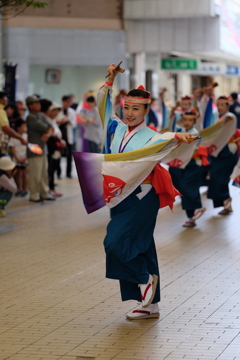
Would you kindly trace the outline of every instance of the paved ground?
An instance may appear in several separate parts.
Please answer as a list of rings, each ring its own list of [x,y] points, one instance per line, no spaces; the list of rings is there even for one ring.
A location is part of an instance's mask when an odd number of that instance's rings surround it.
[[[76,360],[111,360],[175,360],[179,359],[198,360],[240,360],[240,354],[240,194],[239,189],[231,187],[234,211],[229,217],[221,217],[206,196],[202,194],[203,202],[208,210],[198,222],[198,226],[192,230],[182,228],[185,217],[178,203],[172,213],[167,209],[162,209],[159,213],[155,236],[161,272],[162,300],[160,304],[162,318],[155,320],[129,321],[125,320],[125,314],[137,305],[134,301],[122,303],[120,299],[118,282],[105,278],[105,257],[102,244],[109,215],[107,207],[93,214],[87,215],[83,207],[78,184],[76,179],[59,181],[58,190],[64,192],[64,198],[41,205],[31,204],[27,200],[15,199],[9,207],[8,216],[0,222],[0,359],[23,360]]]

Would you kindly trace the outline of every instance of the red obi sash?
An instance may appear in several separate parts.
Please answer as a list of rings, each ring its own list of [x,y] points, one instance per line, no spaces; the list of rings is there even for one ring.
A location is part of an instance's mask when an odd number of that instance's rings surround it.
[[[156,194],[160,195],[159,196],[160,204],[160,208],[162,208],[168,206],[172,209],[173,207],[173,203],[175,202],[175,198],[177,195],[181,195],[178,191],[173,185],[170,173],[163,167],[159,164],[157,164],[154,168],[152,173],[143,181],[143,184],[151,183],[155,190]]]
[[[199,145],[197,150],[194,153],[192,157],[194,159],[200,159],[202,163],[203,166],[205,166],[209,165],[209,162],[207,156],[208,158],[208,151],[206,147],[201,145]]]

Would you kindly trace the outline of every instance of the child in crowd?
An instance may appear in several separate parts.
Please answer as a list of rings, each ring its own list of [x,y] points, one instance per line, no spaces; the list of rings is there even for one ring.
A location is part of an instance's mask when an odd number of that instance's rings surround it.
[[[196,147],[192,157],[185,167],[181,168],[170,166],[169,171],[171,175],[174,186],[178,189],[182,196],[181,197],[182,207],[186,212],[188,219],[182,226],[191,228],[196,226],[196,220],[204,213],[206,209],[202,207],[201,198],[200,194],[199,189],[201,185],[202,171],[201,163],[197,160],[198,158],[198,148],[200,144],[196,143]],[[182,114],[182,118],[181,122],[183,126],[183,131],[190,134],[194,136],[199,136],[199,132],[195,128],[197,114],[195,110],[191,108],[191,111]]]
[[[4,156],[0,158],[0,217],[5,217],[6,213],[5,208],[11,199],[13,195],[17,190],[17,186],[13,178],[14,172],[16,165],[11,159],[11,158],[7,156]]]
[[[22,144],[21,141],[15,138],[11,138],[9,144],[13,158],[17,165],[16,166],[16,172],[15,177],[18,189],[18,190],[15,195],[17,196],[21,196],[23,197],[27,195],[28,191],[28,179],[27,156],[27,146]],[[27,129],[26,122],[22,119],[18,119],[15,124],[16,131],[20,135],[27,141]]]

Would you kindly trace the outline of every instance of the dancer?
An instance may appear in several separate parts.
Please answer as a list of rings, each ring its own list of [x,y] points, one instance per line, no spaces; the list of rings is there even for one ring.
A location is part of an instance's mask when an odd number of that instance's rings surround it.
[[[120,280],[121,297],[123,301],[134,299],[143,303],[141,308],[131,311],[127,316],[128,319],[138,319],[159,317],[159,310],[158,303],[160,299],[159,273],[156,250],[153,235],[160,202],[153,186],[152,181],[158,166],[156,166],[151,174],[127,197],[111,209],[111,220],[107,228],[107,232],[104,242],[106,254],[106,277]],[[149,113],[150,93],[145,90],[143,86],[138,87],[140,88],[129,91],[125,98],[124,109],[124,122],[118,119],[113,112],[111,121],[116,121],[117,125],[109,148],[110,153],[121,153],[143,148],[175,137],[176,139],[187,143],[191,141],[191,134],[187,133],[181,133],[177,134],[170,132],[163,134],[159,134],[151,129],[147,128],[144,117]],[[117,74],[116,65],[112,63],[107,70],[109,74],[108,80],[100,90],[98,96],[98,104],[101,115],[101,108],[106,101],[109,90],[111,91],[114,80]]]
[[[181,195],[181,199],[182,207],[186,212],[188,219],[183,225],[183,227],[191,228],[196,226],[196,220],[202,216],[206,209],[202,207],[201,197],[200,194],[199,189],[201,185],[202,167],[201,168],[202,163],[201,159],[205,154],[205,161],[207,156],[207,149],[199,145],[197,142],[192,149],[192,156],[189,160],[184,168],[178,168],[179,162],[177,161],[173,161],[169,164],[170,166],[169,171],[171,175],[173,182],[174,186],[180,191]],[[182,121],[184,129],[186,132],[199,137],[199,133],[194,126],[196,124],[196,120],[197,114],[193,108],[190,112],[187,112],[182,115],[183,121]],[[204,165],[208,164],[207,160]]]
[[[181,98],[181,102],[178,101],[174,107],[172,108],[171,113],[169,119],[169,129],[172,131],[181,131],[182,126],[179,123],[179,122],[182,118],[182,114],[191,110],[192,106],[192,98],[188,95]]]
[[[210,178],[208,192],[208,198],[213,200],[214,208],[223,206],[223,209],[218,213],[221,215],[228,215],[232,212],[231,199],[228,186],[230,179],[230,177],[237,162],[238,157],[237,154],[237,145],[234,141],[235,137],[237,122],[236,118],[234,114],[229,112],[229,99],[225,96],[220,96],[217,101],[217,106],[219,114],[218,121],[224,123],[224,132],[228,140],[224,143],[221,138],[222,142],[219,144],[217,152],[214,148],[210,149],[211,157]]]

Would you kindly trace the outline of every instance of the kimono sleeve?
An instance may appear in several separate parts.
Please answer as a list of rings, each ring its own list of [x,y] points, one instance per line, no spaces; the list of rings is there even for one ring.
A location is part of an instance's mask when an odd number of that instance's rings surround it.
[[[114,111],[112,104],[112,86],[106,84],[102,87],[101,87],[98,93],[97,100],[97,105],[104,131],[103,148],[103,153],[111,153],[110,147],[111,143],[111,140],[115,132],[116,128],[121,120],[117,117]]]

